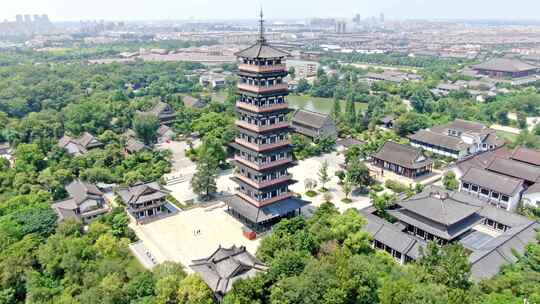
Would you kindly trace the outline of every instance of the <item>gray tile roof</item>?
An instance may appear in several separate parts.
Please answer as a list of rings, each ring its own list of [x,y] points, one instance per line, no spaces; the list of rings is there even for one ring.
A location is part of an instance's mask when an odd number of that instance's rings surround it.
[[[96,148],[104,145],[95,137],[87,132],[83,132],[79,138],[73,138],[67,135],[65,135],[59,140],[58,145],[61,148],[68,149],[69,154],[80,155],[87,153],[89,149]],[[72,146],[68,147],[69,144],[72,144]]]
[[[468,121],[461,119],[456,119],[452,122],[439,126],[432,127],[431,130],[435,132],[448,134],[448,130],[454,130],[459,131],[465,133],[480,133],[488,129],[484,124],[476,122]]]
[[[74,180],[70,184],[66,186],[66,190],[70,196],[74,199],[77,204],[83,202],[88,199],[103,199],[103,194],[95,185],[87,183],[78,180]]]
[[[471,264],[471,277],[475,280],[480,280],[497,274],[501,266],[518,260],[513,253],[523,253],[526,245],[536,240],[536,235],[540,230],[540,224],[527,218],[490,205],[483,201],[464,193],[447,191],[437,186],[428,186],[424,192],[415,196],[416,199],[432,195],[432,193],[444,191],[448,194],[448,199],[460,205],[465,205],[478,210],[473,217],[467,217],[466,222],[460,222],[459,231],[452,228],[448,230],[448,234],[461,236],[457,238],[471,253],[469,260]],[[366,213],[369,211],[361,210],[367,220],[366,230],[372,234],[376,240],[389,246],[392,244],[396,249],[401,248],[408,251],[407,255],[415,259],[419,257],[419,248],[425,246],[425,242],[421,241],[412,236],[405,233],[398,227],[372,214]],[[403,212],[404,208],[389,212],[394,216],[435,235],[440,231],[440,227],[433,221],[412,217],[410,212]],[[489,236],[474,229],[481,219],[490,219],[510,227],[507,231],[495,237]],[[416,206],[417,210],[422,209],[426,205],[421,203]],[[431,210],[423,213],[430,214]],[[416,240],[415,244],[409,243]],[[462,217],[458,215],[454,219]],[[469,210],[466,206],[462,208]],[[386,229],[381,228],[386,225]],[[406,247],[411,244],[410,248]]]
[[[538,151],[521,147],[517,147],[514,151],[511,156],[512,159],[523,162],[538,166],[540,166],[540,151]]]
[[[529,224],[533,221],[525,217],[518,214],[507,211],[503,209],[499,208],[487,204],[486,203],[479,213],[483,217],[497,222],[509,227],[517,227]]]
[[[485,244],[479,249],[474,251],[469,257],[471,265],[471,275],[474,280],[479,280],[491,277],[497,274],[501,266],[511,263],[516,262],[517,258],[513,253],[522,254],[528,243],[535,241],[536,234],[540,229],[540,223],[530,221],[530,223],[512,228],[501,235],[491,240]]]
[[[152,182],[150,183],[140,183],[124,188],[119,188],[117,191],[118,195],[120,196],[126,205],[139,204],[156,200],[165,198],[168,194],[168,191],[164,189],[156,182]]]
[[[300,124],[311,127],[317,129],[321,129],[330,118],[328,114],[321,113],[300,109],[294,113],[292,120],[293,126],[296,124]]]
[[[234,246],[230,248],[223,248],[220,246],[212,255],[205,259],[194,260],[190,268],[198,274],[199,274],[209,287],[215,293],[222,295],[226,294],[232,287],[235,280],[251,278],[260,272],[266,271],[266,266],[255,257],[248,252],[245,247],[238,247]]]
[[[540,167],[533,166],[516,160],[499,158],[495,158],[487,167],[486,169],[490,171],[495,172],[527,181],[531,182],[535,182],[540,180]]]
[[[130,138],[127,139],[125,147],[126,149],[129,153],[133,153],[138,152],[149,148],[142,142],[135,138],[130,137]]]
[[[443,191],[438,190],[430,192],[423,192],[407,200],[398,203],[402,208],[410,212],[421,216],[443,225],[448,226],[455,224],[479,211],[479,207],[469,205],[460,201],[456,200],[450,195],[448,191]]]
[[[500,174],[476,168],[471,168],[460,178],[463,182],[475,184],[483,188],[489,189],[495,191],[499,193],[508,195],[512,196],[521,190],[523,184],[522,180],[510,177]]]
[[[462,141],[460,137],[451,136],[444,134],[438,133],[428,130],[421,130],[407,137],[411,140],[422,142],[449,149],[455,151],[461,151],[466,149],[472,145],[466,143]]]
[[[474,70],[488,70],[504,72],[512,72],[510,73],[528,71],[538,69],[538,67],[515,59],[501,58],[495,58],[480,64],[472,66]]]
[[[373,239],[378,241],[414,259],[420,258],[419,248],[425,246],[427,243],[403,232],[396,226],[374,215],[367,212],[361,211],[362,216],[367,220],[364,229],[372,235]]]
[[[282,216],[291,212],[302,208],[310,204],[310,202],[301,200],[296,198],[291,198],[283,200],[261,207],[257,207],[237,196],[233,195],[226,198],[224,201],[228,206],[246,218],[254,223],[260,223]]]
[[[389,211],[390,214],[397,219],[403,222],[419,228],[442,239],[450,241],[455,239],[468,231],[472,225],[474,225],[481,221],[481,218],[475,213],[464,219],[451,225],[443,225],[441,224],[426,218],[422,218],[417,215],[402,209]]]
[[[476,168],[483,169],[487,168],[492,161],[496,158],[506,158],[510,156],[511,152],[508,148],[502,147],[495,150],[481,153],[469,158],[457,162],[455,165],[461,172],[465,173],[468,169],[473,167]]]
[[[51,206],[57,213],[60,221],[68,219],[79,219],[79,215],[77,211],[81,205],[87,200],[91,200],[104,202],[104,198],[103,194],[95,185],[75,180],[66,186],[66,191],[68,192],[69,198],[64,200],[55,202]],[[98,214],[107,212],[107,206],[91,211]]]
[[[243,58],[282,58],[290,56],[290,54],[284,51],[278,49],[271,46],[265,42],[259,42],[247,48],[236,53],[235,56]]]
[[[430,158],[425,157],[421,149],[416,148],[406,145],[402,145],[391,141],[387,141],[379,150],[379,151],[372,155],[372,157],[402,166],[402,167],[414,169],[421,168],[429,165],[433,162]]]

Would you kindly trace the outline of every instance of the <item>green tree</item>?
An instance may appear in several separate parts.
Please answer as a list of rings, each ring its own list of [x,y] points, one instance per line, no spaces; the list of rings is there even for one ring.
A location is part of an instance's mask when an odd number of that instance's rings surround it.
[[[295,68],[291,66],[288,71],[290,78],[294,80],[296,77],[296,72]]]
[[[419,261],[419,265],[424,268],[425,272],[431,275],[434,281],[452,288],[466,289],[470,287],[471,283],[469,279],[470,277],[471,266],[468,260],[468,254],[462,245],[458,243],[444,246],[442,248],[434,242],[429,242],[426,248],[421,248],[420,253],[421,257]]]
[[[456,178],[455,174],[453,171],[449,171],[445,173],[443,177],[443,184],[446,190],[454,191],[458,189],[459,187],[459,183]]]
[[[355,103],[353,98],[351,94],[347,99],[344,117],[345,118],[345,122],[347,123],[349,127],[354,128],[356,125],[357,120],[357,116],[355,104]]]
[[[193,176],[191,181],[191,185],[194,192],[198,195],[204,200],[210,199],[211,195],[217,191],[217,184],[218,168],[215,160],[212,155],[208,154],[203,154],[199,159],[197,163],[197,171]]]
[[[213,294],[204,281],[197,275],[189,275],[181,281],[178,290],[178,304],[213,304]]]
[[[306,92],[310,90],[311,89],[311,85],[309,83],[306,79],[303,78],[299,80],[298,83],[296,90],[297,93],[301,94]]]
[[[333,106],[331,114],[330,113],[331,117],[335,123],[339,123],[341,120],[342,112],[340,100],[338,98],[334,98],[333,102]]]
[[[330,181],[330,178],[328,170],[329,166],[328,162],[325,160],[321,165],[319,169],[318,176],[321,183],[321,186],[323,190],[323,192],[326,192],[326,187],[325,189],[326,184]]]
[[[157,132],[159,125],[159,121],[157,117],[152,115],[144,115],[140,114],[135,117],[133,125],[137,136],[143,140],[145,144],[149,145],[154,143],[157,138]]]
[[[341,185],[343,191],[345,195],[345,201],[349,201],[350,200],[349,197],[352,191],[354,186],[354,182],[352,177],[350,173],[347,173]]]
[[[364,187],[368,186],[372,183],[372,179],[369,170],[366,165],[357,158],[352,158],[350,162],[347,165],[346,171],[352,185],[359,187]]]
[[[429,125],[429,119],[424,115],[413,112],[408,112],[400,117],[396,122],[396,130],[399,135],[404,136],[411,134],[421,129],[426,129]]]

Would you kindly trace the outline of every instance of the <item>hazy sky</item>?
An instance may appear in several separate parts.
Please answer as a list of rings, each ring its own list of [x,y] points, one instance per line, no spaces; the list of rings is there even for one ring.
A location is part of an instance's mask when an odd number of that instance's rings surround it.
[[[323,17],[352,17],[356,12],[364,16],[372,16],[384,12],[388,18],[397,18],[401,19],[414,18],[444,19],[455,18],[478,19],[540,19],[540,0],[0,0],[0,20],[7,19],[12,20],[16,14],[48,14],[53,21],[106,19],[107,20],[122,20],[201,19],[250,19],[255,17],[262,2],[266,15],[269,19]]]

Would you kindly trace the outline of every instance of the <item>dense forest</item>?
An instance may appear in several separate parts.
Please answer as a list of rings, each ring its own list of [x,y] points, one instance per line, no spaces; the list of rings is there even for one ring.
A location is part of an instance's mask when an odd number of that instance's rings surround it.
[[[15,162],[12,166],[6,159],[0,158],[0,303],[211,303],[211,294],[200,278],[186,275],[182,265],[168,263],[151,272],[144,270],[129,253],[127,244],[137,239],[127,226],[129,219],[122,208],[115,209],[112,213],[91,224],[86,231],[79,223],[67,221],[58,226],[56,214],[50,207],[51,202],[67,197],[64,186],[76,178],[95,183],[99,182],[123,184],[160,180],[170,169],[169,152],[150,150],[129,154],[123,152],[124,140],[121,135],[131,128],[139,135],[138,129],[150,125],[155,134],[154,124],[143,122],[137,111],[147,111],[159,100],[166,101],[175,107],[179,115],[174,128],[181,132],[197,132],[205,138],[211,138],[210,133],[229,142],[233,135],[228,127],[232,122],[229,115],[217,115],[226,111],[224,105],[211,103],[203,110],[186,109],[182,102],[183,94],[199,95],[203,90],[197,80],[186,77],[203,66],[189,63],[152,63],[138,62],[128,65],[95,65],[59,60],[43,63],[37,63],[46,57],[40,53],[16,54],[2,54],[3,58],[8,58],[0,68],[0,142],[7,142],[12,146]],[[65,134],[76,136],[88,131],[106,145],[81,156],[72,156],[57,146],[58,140]],[[16,56],[29,56],[32,60],[21,60]],[[222,148],[222,141],[212,142]]]

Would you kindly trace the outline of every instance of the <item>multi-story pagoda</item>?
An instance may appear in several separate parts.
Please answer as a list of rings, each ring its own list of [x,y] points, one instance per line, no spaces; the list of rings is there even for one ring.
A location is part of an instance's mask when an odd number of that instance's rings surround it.
[[[290,54],[270,46],[264,37],[264,20],[261,12],[260,35],[256,44],[236,54],[239,59],[239,79],[236,108],[237,116],[236,126],[238,135],[232,145],[235,150],[235,162],[236,168],[233,180],[238,184],[237,193],[227,200],[229,211],[256,232],[264,231],[283,218],[300,214],[302,208],[310,203],[297,199],[289,189],[290,185],[295,183],[287,169],[295,165],[293,158],[291,143],[289,137],[290,127],[287,116],[290,111],[286,102],[288,86],[284,79],[289,74],[284,61]]]

